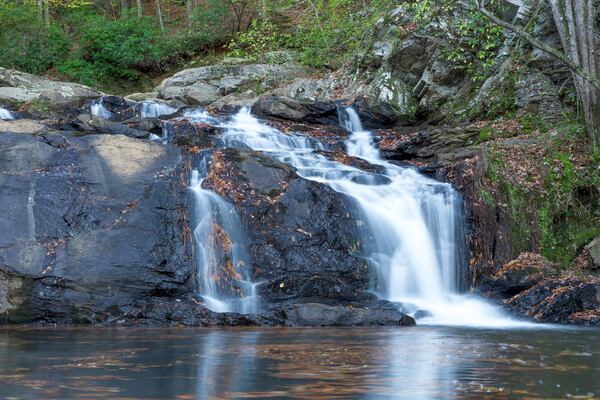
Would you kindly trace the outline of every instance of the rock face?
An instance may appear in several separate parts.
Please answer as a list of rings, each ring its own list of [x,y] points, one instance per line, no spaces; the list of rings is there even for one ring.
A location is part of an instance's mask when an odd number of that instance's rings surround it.
[[[257,101],[252,108],[252,113],[260,117],[271,117],[278,118],[290,121],[319,124],[338,124],[337,109],[337,105],[332,102],[315,102],[301,101],[289,98],[281,97],[268,97]]]
[[[533,319],[539,322],[590,325],[598,325],[600,321],[600,281],[595,278],[560,274],[557,266],[540,256],[535,254],[524,253],[514,260],[505,265],[502,269],[491,277],[484,279],[481,288],[491,294],[504,298],[504,302],[508,308],[521,317]]]
[[[225,104],[234,105],[251,105],[259,95],[273,88],[278,84],[292,79],[303,74],[304,70],[291,64],[278,65],[268,64],[250,64],[246,65],[217,65],[184,70],[165,80],[157,87],[160,98],[168,100],[178,100],[190,105],[207,106],[211,105],[218,107]]]
[[[53,107],[78,104],[84,100],[98,97],[102,94],[90,88],[82,85],[71,83],[53,81],[22,72],[0,68],[0,102],[16,105],[36,101],[43,104],[47,107]]]
[[[0,311],[7,322],[105,323],[131,311],[137,301],[162,296],[176,297],[188,295],[193,289],[194,270],[191,262],[191,243],[185,232],[185,185],[180,185],[180,154],[178,150],[117,135],[93,135],[78,137],[68,134],[46,134],[37,136],[5,133],[0,136],[0,202],[4,210],[0,220]]]
[[[366,261],[361,257],[360,244],[356,240],[359,222],[352,203],[346,198],[324,185],[301,178],[287,165],[274,161],[254,152],[227,149],[216,151],[213,155],[210,170],[205,182],[206,187],[231,200],[237,206],[249,246],[254,279],[262,283],[260,293],[267,302],[296,302],[302,299],[315,299],[335,301],[370,301],[370,297],[362,291],[368,289],[369,275]]]

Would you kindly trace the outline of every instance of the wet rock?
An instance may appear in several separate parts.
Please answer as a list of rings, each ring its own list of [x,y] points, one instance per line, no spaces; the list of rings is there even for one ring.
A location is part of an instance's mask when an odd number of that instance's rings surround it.
[[[215,151],[204,186],[229,199],[236,205],[248,242],[254,280],[263,283],[259,288],[261,297],[269,302],[294,302],[301,298],[325,298],[349,301],[362,300],[369,281],[369,270],[366,262],[361,256],[360,244],[357,240],[360,222],[353,204],[348,198],[319,183],[301,178],[288,166],[250,151],[228,150]]]
[[[99,134],[118,135],[123,135],[128,137],[141,139],[149,136],[150,132],[131,128],[121,123],[85,114],[79,116],[70,123],[73,129]]]
[[[518,314],[541,322],[554,323],[577,323],[589,325],[599,322],[598,313],[600,309],[600,283],[597,279],[580,277],[560,277],[546,279],[529,289],[509,299],[506,304]]]
[[[252,113],[261,118],[269,117],[282,119],[290,121],[323,124],[338,124],[337,110],[338,106],[334,103],[330,102],[317,102],[301,101],[293,99],[280,97],[269,97],[257,101],[252,108]]]
[[[397,111],[389,102],[373,101],[371,97],[362,96],[355,100],[353,104],[354,109],[357,111],[365,128],[370,129],[375,129],[391,127],[397,124],[404,124],[408,122],[410,117],[406,114],[399,116]]]
[[[385,167],[380,165],[376,165],[372,164],[365,160],[361,158],[349,156],[343,151],[315,151],[315,153],[322,155],[327,158],[331,160],[342,164],[360,169],[364,171],[369,172],[381,174],[385,171]]]
[[[505,297],[509,297],[529,289],[539,283],[546,278],[558,274],[558,270],[557,266],[538,254],[523,253],[516,259],[508,263],[493,276],[484,278],[481,284],[482,289]]]
[[[448,157],[448,154],[463,150],[467,147],[475,144],[475,140],[480,133],[480,129],[473,127],[433,127],[401,139],[390,142],[381,150],[384,157],[389,159],[401,161],[410,160],[414,159],[423,161],[434,162],[443,156]]]
[[[180,298],[158,298],[145,300],[137,303],[121,316],[115,318],[108,322],[109,325],[124,326],[155,326],[159,324],[165,326],[177,325],[182,326],[268,326],[281,325],[283,321],[274,314],[266,313],[262,315],[245,315],[234,313],[217,313],[208,309],[196,299],[192,297],[184,297]]]
[[[295,326],[358,326],[381,325],[392,325],[413,326],[416,324],[413,318],[391,308],[368,308],[341,306],[334,306],[316,303],[303,303],[294,305],[285,310],[285,315],[286,325]]]
[[[198,149],[215,147],[215,146],[218,141],[217,135],[221,132],[219,129],[211,125],[202,123],[191,123],[188,121],[182,120],[184,121],[173,121],[165,122],[164,128],[167,132],[167,135],[172,143],[179,146],[184,146],[198,148]]]
[[[104,323],[125,313],[137,302],[163,296],[173,297],[186,295],[193,291],[195,267],[191,261],[192,246],[185,214],[185,186],[181,186],[180,152],[175,149],[117,135],[91,135],[77,137],[69,133],[34,135],[4,133],[0,137],[0,204],[4,210],[0,222],[0,308],[4,312],[1,323],[68,323],[89,324]]]

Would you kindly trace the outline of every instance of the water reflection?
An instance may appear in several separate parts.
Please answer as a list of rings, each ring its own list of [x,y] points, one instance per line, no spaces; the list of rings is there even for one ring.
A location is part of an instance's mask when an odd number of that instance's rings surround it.
[[[568,396],[600,396],[600,332],[596,330],[518,330],[508,331],[431,327],[418,327],[413,329],[180,329],[120,330],[97,329],[41,330],[6,330],[0,333],[0,399],[25,399],[103,398],[118,399],[146,398],[155,399],[304,398],[316,399],[343,398],[377,399],[394,398],[428,399],[437,398],[561,398]]]

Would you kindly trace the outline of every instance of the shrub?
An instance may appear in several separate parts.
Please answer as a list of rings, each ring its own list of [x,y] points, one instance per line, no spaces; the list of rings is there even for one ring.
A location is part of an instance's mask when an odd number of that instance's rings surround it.
[[[71,62],[64,66],[62,70],[71,71],[75,74],[82,73],[86,70],[94,71],[100,79],[106,79],[109,75],[134,80],[138,77],[137,71],[159,71],[162,60],[170,53],[161,31],[152,18],[146,17],[139,18],[132,17],[111,21],[107,20],[103,17],[96,16],[89,19],[84,25],[79,40],[79,48],[76,58],[84,61]]]
[[[58,64],[67,57],[69,49],[69,40],[58,24],[52,23],[48,26],[41,24],[34,9],[27,6],[4,2],[0,4],[0,66],[12,68],[31,73],[41,73]]]
[[[227,46],[231,56],[236,57],[254,57],[269,51],[278,49],[285,39],[279,32],[277,27],[269,18],[262,18],[253,20],[249,29],[246,31],[238,33],[237,35]]]

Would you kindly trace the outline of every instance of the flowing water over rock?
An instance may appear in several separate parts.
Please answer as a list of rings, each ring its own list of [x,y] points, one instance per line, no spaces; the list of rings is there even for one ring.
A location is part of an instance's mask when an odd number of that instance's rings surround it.
[[[429,316],[420,322],[439,324],[502,326],[521,324],[505,317],[500,310],[477,298],[459,295],[461,271],[466,267],[464,226],[461,199],[450,185],[432,180],[421,175],[411,168],[404,168],[382,160],[372,142],[371,134],[363,129],[355,112],[348,108],[340,110],[342,125],[352,133],[347,143],[348,154],[365,160],[384,169],[383,173],[368,172],[330,160],[314,151],[324,149],[323,144],[307,137],[285,134],[260,122],[246,108],[222,125],[226,129],[223,138],[227,146],[250,147],[295,167],[300,176],[326,184],[335,190],[351,197],[358,205],[366,226],[365,233],[359,240],[374,273],[372,289],[383,299],[401,303],[405,311]]]
[[[196,256],[198,264],[198,276],[199,292],[208,308],[216,312],[225,312],[254,313],[258,310],[256,291],[256,284],[252,282],[248,274],[249,259],[239,218],[233,206],[213,192],[202,188],[202,184],[207,172],[207,155],[202,155],[198,167],[191,172],[190,189],[193,195],[193,222],[195,226],[193,233],[196,246]]]
[[[150,101],[144,101],[146,102],[137,103],[134,108],[138,117],[143,118],[154,118],[159,117],[165,115],[171,114],[177,111],[177,108],[171,106],[163,103],[154,102]]]
[[[0,120],[13,120],[14,118],[12,112],[2,107],[0,107]]]
[[[91,114],[97,117],[105,119],[110,119],[113,115],[113,113],[107,109],[104,105],[104,97],[99,98],[101,99],[96,100],[91,104],[90,109]]]

